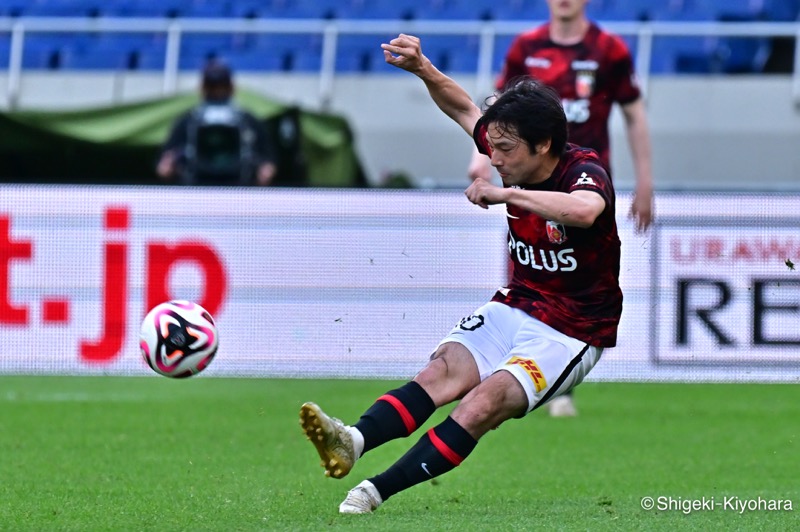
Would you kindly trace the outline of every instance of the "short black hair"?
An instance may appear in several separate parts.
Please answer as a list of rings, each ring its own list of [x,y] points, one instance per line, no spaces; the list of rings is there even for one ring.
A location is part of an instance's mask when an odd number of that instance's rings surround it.
[[[206,63],[202,71],[202,82],[203,86],[232,86],[232,72],[230,67],[225,63],[219,60],[213,60]]]
[[[560,96],[553,88],[537,80],[527,77],[513,79],[492,104],[487,107],[476,127],[481,128],[493,123],[503,129],[514,131],[519,138],[527,143],[532,153],[536,145],[548,140],[552,141],[548,152],[559,157],[565,150],[568,134],[568,127]]]

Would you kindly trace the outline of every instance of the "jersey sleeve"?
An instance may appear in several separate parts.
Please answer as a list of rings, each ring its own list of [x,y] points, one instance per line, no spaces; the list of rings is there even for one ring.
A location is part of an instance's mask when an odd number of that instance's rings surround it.
[[[518,35],[512,42],[506,54],[501,72],[496,81],[495,88],[498,90],[503,90],[510,80],[527,75],[528,71],[525,63],[524,40],[524,35]]]
[[[568,171],[566,181],[568,194],[577,190],[589,190],[598,193],[604,200],[607,206],[611,204],[614,200],[613,188],[609,176],[602,166],[598,163],[588,162],[584,162],[573,167]]]
[[[641,97],[641,91],[637,80],[632,56],[625,43],[621,38],[615,36],[611,39],[608,53],[608,57],[610,64],[610,73],[609,86],[612,99],[622,105],[633,102]]]

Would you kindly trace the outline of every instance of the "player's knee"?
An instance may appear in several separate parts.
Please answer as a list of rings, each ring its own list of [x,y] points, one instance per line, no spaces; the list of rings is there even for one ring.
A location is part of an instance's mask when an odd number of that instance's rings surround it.
[[[480,379],[476,364],[468,350],[460,344],[448,343],[439,347],[427,365],[414,379],[431,397],[437,406],[447,404],[462,397],[479,383]]]

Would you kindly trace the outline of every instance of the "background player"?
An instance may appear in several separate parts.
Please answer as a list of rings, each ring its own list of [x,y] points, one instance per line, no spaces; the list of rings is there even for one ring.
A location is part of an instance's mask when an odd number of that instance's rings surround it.
[[[422,55],[419,38],[402,34],[383,46],[386,61],[421,77],[435,103],[473,138],[480,151],[487,154],[503,180],[504,188],[478,178],[465,190],[469,201],[484,208],[504,203],[508,212],[508,247],[514,267],[510,285],[497,291],[492,300],[465,318],[441,341],[425,368],[404,386],[381,396],[351,428],[325,414],[314,402],[301,407],[301,425],[318,452],[328,475],[339,479],[349,473],[358,457],[389,440],[410,435],[439,407],[460,400],[450,416],[429,431],[388,470],[355,486],[338,508],[341,513],[370,513],[394,494],[451,470],[467,457],[484,434],[512,417],[520,417],[580,383],[599,359],[604,348],[615,345],[623,299],[618,283],[620,248],[615,219],[614,188],[595,152],[567,143],[567,122],[556,91],[530,78],[507,90],[482,114],[466,92]]]
[[[630,210],[638,231],[645,231],[653,221],[653,190],[649,133],[645,106],[635,78],[632,57],[621,38],[603,30],[589,20],[586,13],[587,0],[547,0],[551,17],[548,23],[517,36],[509,48],[496,86],[500,91],[508,83],[525,74],[540,80],[556,89],[560,95],[569,124],[569,142],[596,150],[610,173],[609,116],[614,102],[619,103],[625,120],[627,136],[633,158],[635,177],[635,194]],[[475,150],[468,171],[470,179],[491,179],[491,169],[488,158]],[[548,404],[552,416],[574,416],[578,412],[569,393]]]

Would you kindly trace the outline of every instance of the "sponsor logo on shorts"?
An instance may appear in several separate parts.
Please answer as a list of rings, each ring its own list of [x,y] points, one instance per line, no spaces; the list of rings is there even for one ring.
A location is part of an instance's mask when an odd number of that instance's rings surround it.
[[[547,382],[542,372],[538,366],[533,360],[514,356],[509,360],[508,364],[520,365],[528,374],[534,384],[535,390],[538,393],[547,387]]]

